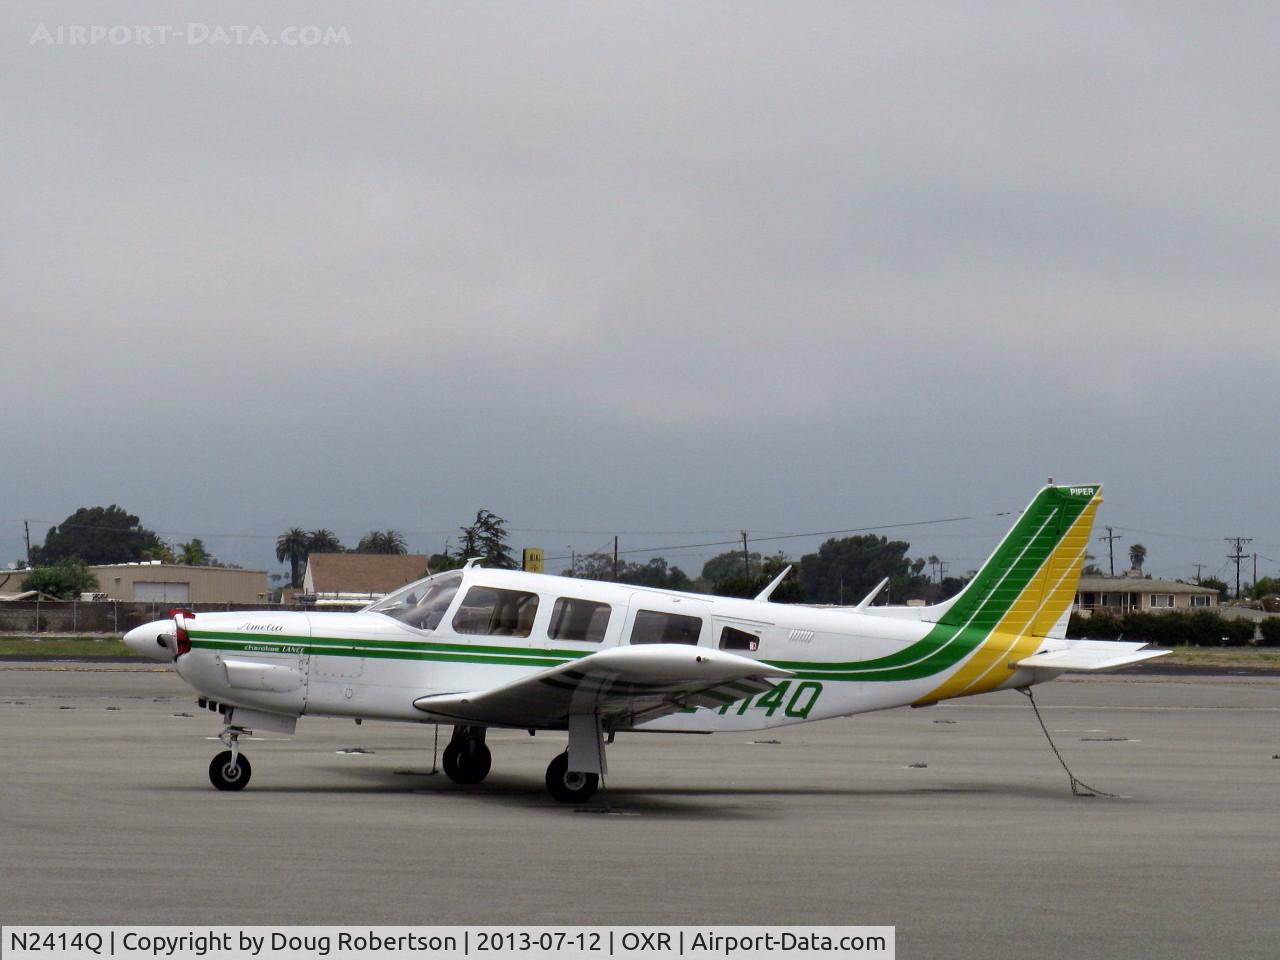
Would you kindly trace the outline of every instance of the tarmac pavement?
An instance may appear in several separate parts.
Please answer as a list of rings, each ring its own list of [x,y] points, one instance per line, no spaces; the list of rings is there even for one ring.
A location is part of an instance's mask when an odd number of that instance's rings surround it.
[[[1274,957],[1280,929],[1280,677],[1104,677],[1062,680],[1035,689],[1046,723],[1077,777],[1122,799],[1075,798],[1024,697],[1006,693],[752,734],[622,735],[610,749],[608,788],[580,810],[553,802],[542,785],[546,763],[563,748],[564,736],[492,731],[493,773],[479,787],[460,787],[431,772],[434,727],[303,718],[298,737],[241,741],[253,764],[253,782],[240,794],[217,793],[206,779],[220,724],[169,670],[127,665],[7,664],[0,668],[0,725],[5,776],[0,829],[0,914],[6,923],[253,924],[892,924],[901,957]]]

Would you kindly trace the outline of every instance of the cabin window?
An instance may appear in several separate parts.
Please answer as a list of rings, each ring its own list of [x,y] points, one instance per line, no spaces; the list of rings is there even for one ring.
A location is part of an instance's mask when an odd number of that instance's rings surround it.
[[[702,625],[702,618],[640,609],[636,614],[630,640],[631,644],[668,643],[697,645]]]
[[[577,641],[599,643],[603,640],[612,610],[609,604],[574,598],[558,598],[554,605],[548,629],[548,636],[554,640]]]
[[[760,638],[755,634],[725,625],[721,632],[719,642],[719,648],[723,650],[738,650],[752,652],[757,650]]]
[[[475,586],[468,591],[453,619],[453,628],[458,634],[475,635],[521,637],[530,637],[538,603],[537,594],[482,586]]]

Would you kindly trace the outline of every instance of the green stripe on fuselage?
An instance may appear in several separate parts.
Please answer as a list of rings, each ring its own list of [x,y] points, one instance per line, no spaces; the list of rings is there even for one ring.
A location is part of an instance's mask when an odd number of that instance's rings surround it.
[[[324,637],[316,638],[210,631],[187,631],[194,648],[250,653],[307,654],[319,656],[357,657],[361,658],[549,667],[571,662],[595,651],[589,650],[552,650],[507,646],[416,641],[397,641]]]

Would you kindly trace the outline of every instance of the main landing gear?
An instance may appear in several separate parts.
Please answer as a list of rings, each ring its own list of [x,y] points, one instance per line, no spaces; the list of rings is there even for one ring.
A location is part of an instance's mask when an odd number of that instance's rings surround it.
[[[564,803],[576,803],[585,802],[596,792],[599,782],[599,774],[591,772],[570,772],[569,767],[569,753],[565,751],[553,759],[547,768],[545,778],[547,788],[554,799]]]
[[[599,718],[593,715],[572,715],[568,721],[569,748],[553,759],[546,769],[545,783],[552,797],[563,803],[583,803],[598,791],[601,775],[606,772],[604,752],[604,733]],[[486,727],[471,725],[456,725],[442,758],[442,766],[449,779],[458,784],[472,785],[481,782],[489,773],[492,761],[491,754],[485,743]]]
[[[244,731],[238,728],[227,727],[219,738],[231,748],[215,756],[209,765],[209,776],[214,788],[225,791],[238,791],[243,789],[250,780],[252,768],[247,756],[240,755],[238,739]]]
[[[492,760],[491,754],[485,743],[485,727],[459,725],[454,727],[450,742],[444,750],[442,759],[444,772],[455,783],[470,785],[480,783],[490,772]]]

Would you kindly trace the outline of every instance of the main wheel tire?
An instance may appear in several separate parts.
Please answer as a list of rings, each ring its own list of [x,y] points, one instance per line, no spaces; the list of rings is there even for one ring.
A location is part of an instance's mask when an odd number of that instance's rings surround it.
[[[467,738],[461,740],[451,741],[444,750],[442,759],[444,772],[453,782],[466,785],[474,785],[484,780],[491,768],[492,758],[491,753],[484,743]]]
[[[569,772],[568,767],[568,755],[567,751],[554,758],[548,766],[546,773],[546,785],[553,798],[564,803],[577,803],[586,801],[597,791],[600,777],[595,773]]]
[[[233,766],[231,750],[227,750],[214,757],[209,766],[209,775],[211,782],[217,789],[225,791],[241,791],[251,779],[251,764],[245,754],[240,754]]]

